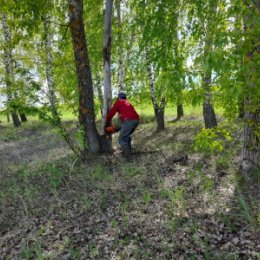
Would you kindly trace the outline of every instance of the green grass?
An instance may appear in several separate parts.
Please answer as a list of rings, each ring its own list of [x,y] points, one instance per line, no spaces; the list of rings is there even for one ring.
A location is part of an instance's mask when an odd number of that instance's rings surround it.
[[[143,104],[135,107],[138,113],[142,116],[142,115],[149,116],[154,116],[154,110],[152,104]],[[184,115],[187,116],[198,116],[202,115],[202,108],[198,106],[196,108],[190,105],[188,106],[184,106]],[[177,109],[176,105],[170,104],[168,104],[165,109],[165,116],[175,118],[177,114]]]
[[[143,123],[150,122],[154,119],[154,111],[153,107],[151,103],[142,104],[138,105],[135,107],[137,111],[143,119]],[[198,106],[194,107],[190,105],[186,105],[188,106],[184,106],[184,115],[188,117],[201,117],[202,115],[202,106]],[[76,114],[70,109],[64,105],[62,105],[59,109],[63,121],[79,120],[78,119]],[[165,109],[165,117],[170,119],[174,119],[175,118],[177,114],[177,110],[176,105],[172,104],[168,104]],[[13,122],[7,123],[7,119],[6,114],[2,111],[0,109],[0,120],[2,125],[6,125],[11,124]],[[38,117],[36,116],[28,116],[28,121],[32,122],[39,121]],[[219,116],[223,114],[223,109],[221,108],[215,108],[216,112]],[[100,113],[98,112],[95,119],[100,120],[101,118]]]
[[[6,116],[3,112],[3,110],[0,110],[0,120],[2,123],[7,121],[7,117]]]

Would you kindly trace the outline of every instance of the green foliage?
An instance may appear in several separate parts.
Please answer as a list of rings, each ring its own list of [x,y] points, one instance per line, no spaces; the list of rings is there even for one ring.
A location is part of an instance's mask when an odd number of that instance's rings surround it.
[[[199,152],[201,152],[208,155],[218,153],[223,151],[225,146],[225,142],[230,142],[233,140],[230,134],[226,129],[222,128],[207,129],[203,128],[202,131],[197,134],[194,139],[193,150]]]

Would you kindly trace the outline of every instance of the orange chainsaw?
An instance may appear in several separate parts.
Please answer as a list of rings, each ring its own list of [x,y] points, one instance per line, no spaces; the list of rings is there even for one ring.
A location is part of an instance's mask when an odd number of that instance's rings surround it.
[[[110,125],[112,126],[107,126],[105,129],[105,131],[107,135],[111,135],[119,131],[120,131],[121,127],[117,127]]]

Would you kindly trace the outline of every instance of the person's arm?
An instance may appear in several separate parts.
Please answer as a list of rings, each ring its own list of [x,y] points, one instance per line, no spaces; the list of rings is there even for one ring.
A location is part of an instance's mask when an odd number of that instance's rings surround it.
[[[116,113],[118,109],[119,102],[117,100],[115,103],[108,113],[106,118],[106,122],[110,122]]]

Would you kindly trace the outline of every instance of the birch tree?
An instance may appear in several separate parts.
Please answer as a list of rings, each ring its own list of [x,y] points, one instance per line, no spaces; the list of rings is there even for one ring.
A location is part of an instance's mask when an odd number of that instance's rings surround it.
[[[126,50],[123,49],[123,28],[122,17],[121,4],[121,0],[117,0],[115,3],[116,10],[117,16],[118,34],[118,85],[119,90],[124,90],[125,88],[125,82],[124,84],[125,76],[125,66],[126,58],[128,58],[124,54]]]
[[[46,75],[48,90],[48,98],[50,103],[51,111],[53,119],[56,119],[58,115],[56,107],[56,99],[54,85],[54,78],[52,66],[53,62],[52,49],[52,40],[51,25],[50,21],[51,17],[50,14],[47,14],[45,20],[45,27],[44,25],[45,30],[44,45],[45,45],[46,65]]]
[[[207,4],[209,9],[208,12],[207,20],[205,22],[206,24],[202,27],[205,27],[204,51],[203,56],[203,62],[202,66],[203,70],[203,84],[204,92],[205,92],[203,104],[203,112],[205,127],[208,128],[212,128],[217,126],[216,114],[215,113],[214,108],[212,104],[212,95],[211,91],[212,79],[212,68],[208,62],[210,53],[211,53],[214,47],[214,37],[213,33],[214,33],[215,20],[211,18],[215,17],[215,16],[217,9],[217,1],[215,0],[209,0]]]
[[[149,83],[150,90],[150,94],[154,110],[157,123],[157,131],[160,131],[164,129],[165,127],[164,117],[165,107],[165,97],[163,96],[160,97],[158,102],[156,95],[156,90],[155,86],[153,69],[151,63],[150,57],[148,52],[148,50],[146,54],[147,70],[147,75]]]
[[[107,114],[112,104],[112,96],[111,75],[111,54],[112,32],[112,18],[113,0],[106,0],[105,12],[104,27],[104,43],[103,47],[104,67],[104,93],[103,114],[103,122],[105,126],[106,118]]]
[[[3,31],[4,33],[4,56],[5,76],[5,80],[7,93],[7,97],[8,101],[7,105],[12,117],[13,123],[15,127],[19,127],[21,123],[16,109],[15,107],[15,103],[14,98],[15,98],[15,94],[13,90],[14,89],[13,87],[15,83],[14,69],[13,65],[14,59],[13,61],[12,46],[10,32],[8,27],[7,20],[7,15],[3,13],[2,15],[1,13]]]

